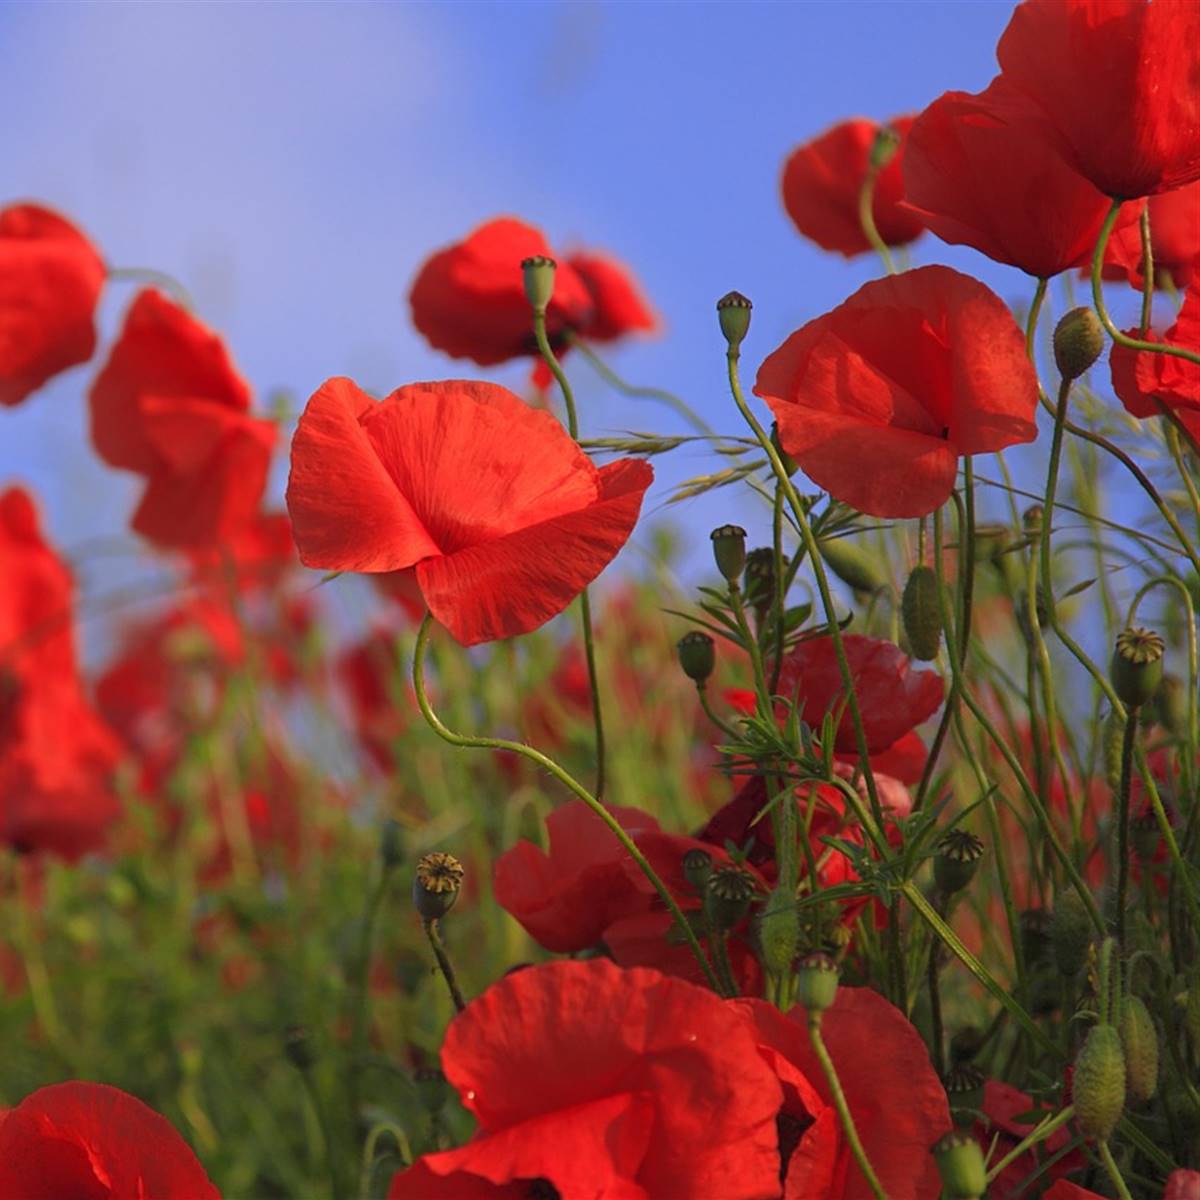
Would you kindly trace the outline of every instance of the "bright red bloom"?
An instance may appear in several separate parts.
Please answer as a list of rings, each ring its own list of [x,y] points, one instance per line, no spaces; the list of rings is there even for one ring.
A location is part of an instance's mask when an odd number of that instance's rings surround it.
[[[949,243],[969,245],[995,260],[1018,268],[1037,278],[1048,278],[1089,259],[1111,203],[1097,188],[1064,161],[1046,133],[1047,122],[1037,105],[1000,76],[980,95],[947,91],[918,117],[909,134],[904,163],[905,200],[936,236]],[[1126,221],[1135,219],[1138,211],[1129,205]]]
[[[921,1037],[900,1011],[870,989],[840,987],[833,1007],[824,1014],[821,1032],[840,1079],[866,1153],[889,1200],[937,1200],[941,1181],[928,1148],[951,1127],[946,1096]],[[784,1176],[783,1200],[870,1200],[873,1193],[850,1155],[823,1072],[810,1044],[804,1010],[796,1008],[785,1014],[762,1000],[730,1001],[730,1006],[745,1012],[756,1028],[760,1054],[778,1077],[785,1093],[779,1124]]]
[[[1200,1200],[1200,1171],[1178,1169],[1172,1173],[1168,1179],[1162,1200]]]
[[[79,230],[57,214],[38,205],[26,204],[0,209],[0,404],[15,406],[59,372],[90,359],[95,348],[94,314],[107,270],[98,252]]]
[[[30,1200],[218,1200],[221,1196],[184,1140],[166,1119],[130,1094],[105,1084],[71,1081],[36,1090],[0,1119],[0,1195]]]
[[[1026,0],[1015,11],[999,43],[996,54],[1004,75],[1040,105],[1052,125],[1056,143],[1066,159],[1107,196],[1131,199],[1175,189],[1200,177],[1200,7],[1190,0]]]
[[[108,464],[146,476],[147,486],[131,524],[136,531],[161,546],[203,549],[236,533],[257,515],[276,434],[274,423],[249,416],[249,388],[235,370],[221,340],[180,306],[152,288],[138,294],[128,313],[121,335],[90,393],[92,438],[97,450]]]
[[[514,218],[499,218],[481,225],[465,239],[435,254],[423,265],[410,291],[413,324],[432,346],[456,358],[469,358],[484,367],[522,356],[537,354],[529,302],[525,295],[521,263],[526,257],[554,256],[540,231]],[[590,319],[593,303],[587,284],[569,263],[558,263],[553,297],[547,311],[547,335],[554,344],[567,328],[580,329]]]
[[[393,1179],[388,1200],[441,1200],[530,1196],[530,1185],[539,1180],[545,1194],[573,1200],[602,1196],[623,1200],[694,1196],[739,1200],[766,1200],[779,1194],[776,1119],[783,1097],[774,1073],[757,1053],[752,1029],[740,1011],[702,988],[643,969],[622,970],[603,960],[558,962],[517,971],[490,988],[451,1023],[442,1051],[442,1069],[478,1122],[478,1133],[465,1147],[426,1156]]]
[[[580,251],[567,256],[566,263],[582,280],[592,302],[591,314],[577,331],[590,341],[610,342],[632,333],[655,333],[661,322],[640,291],[632,274],[624,265],[609,257],[598,253]]]
[[[872,249],[859,223],[859,197],[868,169],[870,151],[880,126],[875,121],[859,118],[839,123],[812,141],[795,149],[785,163],[782,179],[783,206],[800,233],[824,249],[852,257]],[[902,172],[906,137],[914,119],[910,116],[903,116],[888,123],[901,137],[900,147],[889,163],[876,175],[872,213],[881,239],[891,247],[912,242],[925,228],[920,217],[900,205],[905,196]]]
[[[950,498],[960,455],[995,451],[1036,437],[1037,378],[1025,352],[1023,336],[1005,304],[980,282],[942,266],[930,266],[868,283],[839,306],[793,333],[760,367],[754,391],[768,403],[777,420],[781,442],[810,478],[836,498],[864,512],[879,517],[914,517],[928,514]]]
[[[1135,351],[1114,342],[1109,356],[1113,389],[1131,415],[1143,418],[1161,415],[1162,406],[1176,410],[1181,417],[1189,409],[1195,416],[1200,409],[1200,366],[1175,356],[1145,351]],[[1148,341],[1182,346],[1200,352],[1200,278],[1189,288],[1174,323],[1161,338],[1152,332],[1127,331],[1130,335]]]
[[[1177,289],[1186,289],[1196,275],[1200,258],[1200,181],[1172,191],[1152,196],[1146,202],[1150,212],[1152,258],[1156,281],[1165,273]],[[1142,253],[1140,223],[1135,221],[1113,231],[1106,248],[1103,275],[1106,279],[1128,278],[1131,285],[1140,290],[1143,286]]]
[[[294,437],[287,500],[302,563],[325,570],[391,572],[415,565],[418,585],[432,614],[464,645],[527,633],[559,613],[600,573],[629,537],[654,472],[646,462],[629,458],[597,469],[550,414],[530,408],[508,390],[490,383],[462,381],[423,383],[402,387],[377,404],[347,378],[328,380],[309,400]]]

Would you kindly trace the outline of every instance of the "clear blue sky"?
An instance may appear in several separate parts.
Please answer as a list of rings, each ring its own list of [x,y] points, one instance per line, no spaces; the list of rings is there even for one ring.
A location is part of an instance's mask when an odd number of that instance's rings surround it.
[[[680,391],[724,431],[741,432],[725,394],[714,300],[734,286],[755,300],[754,330],[744,352],[747,376],[784,336],[879,272],[874,260],[843,261],[801,241],[782,212],[777,181],[787,151],[843,117],[913,112],[946,89],[980,90],[995,73],[994,47],[1012,6],[991,2],[290,4],[49,3],[0,3],[0,107],[7,115],[0,167],[0,203],[31,197],[58,207],[88,230],[112,264],[162,267],[186,282],[203,318],[219,328],[260,397],[282,385],[304,400],[327,375],[345,373],[380,391],[417,379],[479,374],[428,349],[408,325],[406,295],[414,272],[429,253],[494,214],[513,213],[542,226],[554,244],[601,247],[632,263],[668,327],[663,339],[622,348],[612,361],[628,379]],[[55,538],[68,545],[123,530],[139,484],[99,463],[87,444],[85,394],[95,367],[75,369],[1,419],[0,482],[23,479],[39,491]],[[578,362],[585,435],[625,428],[678,428],[668,413],[612,395]],[[914,248],[917,262],[942,261],[975,273],[1015,303],[1033,290],[1025,276],[927,236]],[[733,517],[761,520],[746,500],[720,495],[677,511],[698,548],[711,526]],[[659,507],[671,484],[713,462],[698,452],[661,463],[649,508]],[[109,336],[133,291],[124,284],[108,289],[102,319]],[[490,377],[519,388],[527,367],[495,368]],[[282,495],[286,457],[272,486]]]

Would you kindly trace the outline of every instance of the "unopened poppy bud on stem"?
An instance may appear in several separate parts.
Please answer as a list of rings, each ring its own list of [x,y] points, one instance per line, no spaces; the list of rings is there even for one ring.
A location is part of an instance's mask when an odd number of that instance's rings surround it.
[[[1128,708],[1138,708],[1153,697],[1162,680],[1164,641],[1157,633],[1141,628],[1128,627],[1118,635],[1110,668],[1110,678],[1114,691]]]
[[[956,829],[945,835],[938,844],[937,852],[934,858],[934,876],[937,887],[943,894],[951,895],[965,888],[975,876],[984,851],[984,844],[981,839],[967,831]]]
[[[677,649],[680,665],[687,676],[699,685],[704,686],[715,668],[715,645],[712,637],[700,630],[693,630],[684,635],[677,644]]]
[[[460,862],[452,855],[442,852],[431,852],[421,857],[418,862],[413,885],[413,901],[419,915],[425,921],[435,921],[445,916],[453,906],[460,892],[465,872]]]
[[[727,582],[736,582],[740,577],[746,563],[746,531],[738,525],[726,524],[713,530],[711,535],[714,557],[718,569]]]
[[[1123,1048],[1117,1030],[1109,1024],[1098,1024],[1091,1029],[1076,1059],[1073,1080],[1073,1096],[1078,1128],[1086,1138],[1106,1141],[1115,1128],[1124,1108],[1126,1089],[1126,1070]]]
[[[1141,1103],[1151,1099],[1157,1090],[1159,1067],[1159,1047],[1155,1023],[1144,1001],[1138,995],[1130,995],[1125,1002],[1119,1032],[1125,1055],[1127,1086],[1130,1097],[1136,1102]]]
[[[920,661],[932,661],[937,657],[942,633],[942,617],[936,573],[929,565],[919,564],[913,568],[905,585],[901,606],[902,622],[912,656]]]
[[[532,308],[537,312],[544,312],[553,297],[557,264],[554,259],[542,254],[524,259],[521,265],[526,296]]]
[[[971,1124],[975,1119],[975,1113],[982,1109],[984,1098],[986,1078],[983,1072],[969,1063],[960,1063],[952,1066],[943,1081],[952,1112],[965,1112],[965,1124]]]
[[[874,172],[878,172],[888,165],[895,156],[899,148],[901,138],[899,132],[890,125],[881,125],[876,133],[869,152],[869,167]]]
[[[721,330],[731,350],[737,350],[749,329],[752,305],[748,298],[736,291],[730,291],[716,303]]]
[[[977,1200],[984,1195],[987,1184],[987,1174],[983,1154],[976,1138],[969,1132],[956,1130],[946,1134],[936,1143],[932,1150],[942,1181],[945,1200]]]
[[[810,1013],[822,1013],[833,1007],[836,1000],[840,972],[836,963],[828,956],[822,953],[815,953],[805,956],[798,965],[796,1001]]]
[[[776,888],[769,897],[759,917],[759,939],[764,969],[773,976],[782,977],[789,973],[797,953],[800,931],[794,889]]]
[[[1103,328],[1096,313],[1089,307],[1079,307],[1068,312],[1059,321],[1054,331],[1053,342],[1055,360],[1063,380],[1071,381],[1081,376],[1098,360],[1104,349],[1106,340]]]
[[[818,549],[822,559],[832,572],[856,593],[872,595],[887,584],[887,576],[874,555],[864,548],[849,541],[845,538],[829,538],[818,540]]]
[[[761,547],[748,551],[742,585],[747,603],[758,611],[765,611],[768,606],[773,603],[776,584],[775,573],[775,561],[773,549],[769,547]]]

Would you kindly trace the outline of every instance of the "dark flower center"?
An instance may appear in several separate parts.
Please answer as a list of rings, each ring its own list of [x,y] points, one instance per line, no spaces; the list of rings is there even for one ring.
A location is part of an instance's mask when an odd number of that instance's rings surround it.
[[[547,1179],[539,1177],[529,1181],[526,1193],[527,1200],[561,1200],[561,1195],[557,1188]]]
[[[814,1122],[811,1116],[798,1117],[782,1110],[776,1117],[780,1161],[779,1174],[780,1184],[784,1183],[792,1155],[798,1146],[804,1134]]]

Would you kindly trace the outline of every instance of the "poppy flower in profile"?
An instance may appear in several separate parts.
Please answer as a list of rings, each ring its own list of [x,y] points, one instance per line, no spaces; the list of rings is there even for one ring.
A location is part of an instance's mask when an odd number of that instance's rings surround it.
[[[1180,418],[1200,418],[1200,366],[1173,355],[1136,350],[1114,343],[1110,353],[1110,367],[1113,389],[1129,413],[1140,418],[1162,415],[1162,407],[1173,409]],[[1200,280],[1195,280],[1188,291],[1174,323],[1161,337],[1152,332],[1128,331],[1129,335],[1148,341],[1185,347],[1200,352]]]
[[[537,1196],[720,1197],[724,1200],[766,1200],[779,1194],[776,1119],[783,1097],[775,1074],[757,1052],[754,1032],[742,1013],[703,988],[644,969],[625,970],[599,960],[555,962],[518,971],[492,986],[451,1023],[442,1050],[442,1069],[479,1125],[474,1138],[461,1148],[426,1155],[392,1179],[388,1200]]]
[[[871,150],[881,126],[863,117],[842,122],[792,152],[785,164],[781,182],[785,210],[801,234],[826,250],[837,252],[848,258],[871,250],[859,218],[859,196],[867,175]],[[888,124],[900,137],[900,145],[892,159],[879,171],[874,184],[873,217],[881,239],[887,246],[901,246],[914,240],[925,228],[920,216],[903,207],[904,187],[902,172],[906,138],[913,121],[911,116],[897,117]]]
[[[55,374],[90,359],[95,349],[94,315],[107,270],[97,250],[75,226],[51,210],[31,203],[0,209],[0,405],[17,406]]]
[[[565,609],[621,549],[633,528],[654,472],[646,462],[628,458],[598,469],[549,413],[532,409],[507,389],[485,382],[455,381],[412,384],[376,402],[345,377],[328,380],[308,401],[293,440],[287,502],[302,563],[333,571],[392,572],[415,566],[417,584],[429,609],[463,646],[531,632]]]
[[[969,245],[998,262],[1014,266],[1037,278],[1049,278],[1090,258],[1111,203],[1098,189],[1063,160],[1046,132],[1047,119],[1033,102],[1000,75],[983,93],[946,92],[919,115],[909,133],[903,168],[905,200],[936,236],[949,243]],[[1125,223],[1136,222],[1137,209],[1130,204],[1124,214]]]
[[[915,517],[928,514],[950,498],[960,455],[995,451],[1034,439],[1038,379],[1025,354],[1024,338],[1006,305],[982,283],[943,266],[929,266],[867,283],[842,304],[793,333],[760,367],[754,390],[773,410],[783,446],[812,480],[837,499],[867,514],[882,517]]]
[[[74,1081],[39,1088],[0,1118],[0,1196],[36,1200],[220,1200],[220,1194],[188,1145],[169,1121],[129,1093],[104,1084]]]
[[[1200,6],[1187,0],[1025,0],[1016,9],[996,49],[1003,75],[1037,103],[1049,120],[1055,143],[1068,162],[1110,198],[1132,199],[1172,190],[1200,177]]]
[[[140,292],[129,309],[119,338],[90,392],[92,441],[101,457],[111,465],[146,476],[146,488],[131,524],[135,531],[158,545],[182,548],[207,547],[236,533],[257,515],[276,434],[274,423],[249,415],[249,387],[237,373],[220,338],[180,306],[153,288]]]
[[[1167,277],[1178,290],[1186,289],[1200,270],[1200,181],[1172,191],[1151,196],[1146,202],[1150,219],[1152,260],[1157,286]],[[1140,222],[1136,221],[1114,230],[1106,248],[1103,271],[1104,279],[1127,279],[1132,286],[1141,290],[1144,284]]]

